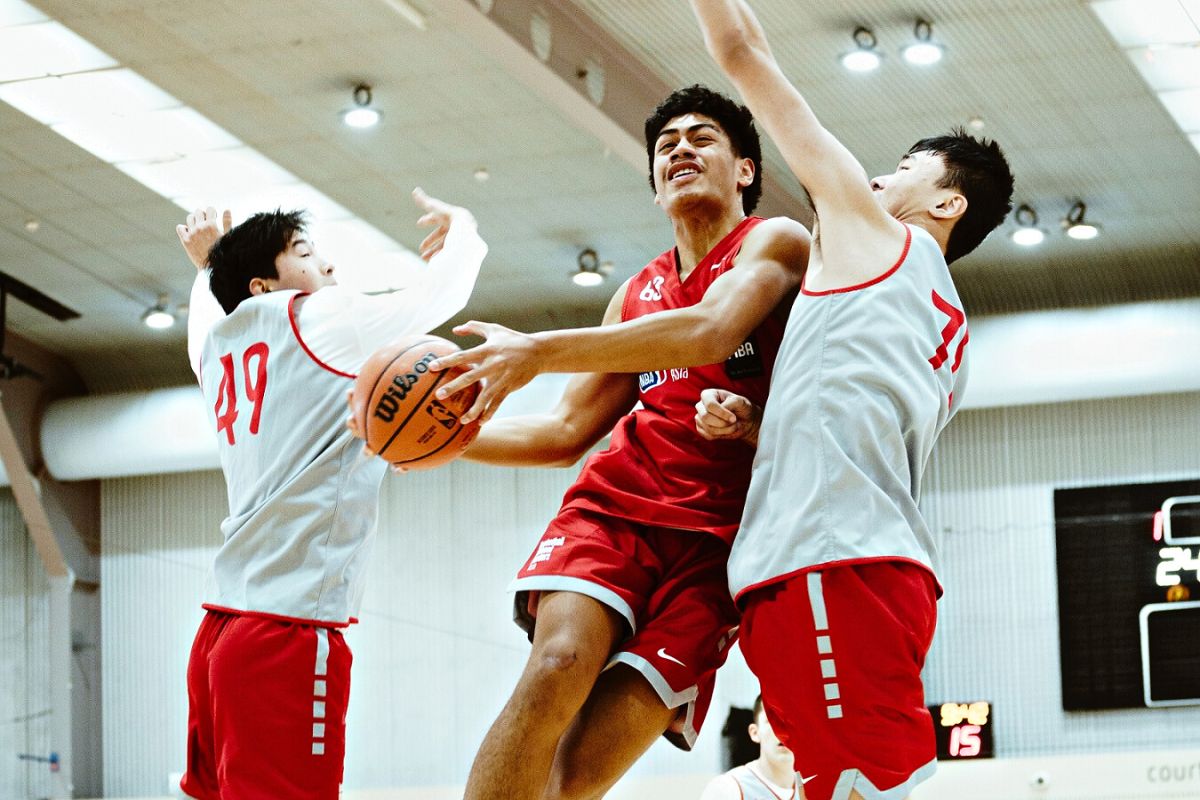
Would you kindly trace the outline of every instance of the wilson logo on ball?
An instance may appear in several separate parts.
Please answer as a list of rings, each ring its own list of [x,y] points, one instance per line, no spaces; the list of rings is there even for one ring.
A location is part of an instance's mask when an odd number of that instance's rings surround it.
[[[409,391],[419,380],[419,376],[428,372],[429,364],[438,357],[436,353],[428,353],[415,363],[410,372],[394,376],[388,389],[378,400],[374,412],[375,417],[387,423],[392,422],[403,401],[407,398]]]

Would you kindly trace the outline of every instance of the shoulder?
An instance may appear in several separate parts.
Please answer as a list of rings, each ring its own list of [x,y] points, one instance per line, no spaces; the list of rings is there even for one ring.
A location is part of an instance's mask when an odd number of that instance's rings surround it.
[[[742,796],[741,790],[732,770],[710,780],[703,792],[700,800],[739,800]]]
[[[775,217],[764,220],[747,233],[738,257],[739,263],[745,263],[747,259],[763,259],[795,266],[802,269],[806,262],[811,245],[812,238],[807,228],[798,222],[788,217]]]

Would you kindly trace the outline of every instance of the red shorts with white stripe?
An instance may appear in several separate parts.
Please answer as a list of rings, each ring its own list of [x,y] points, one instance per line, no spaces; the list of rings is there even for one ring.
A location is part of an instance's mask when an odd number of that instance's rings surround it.
[[[845,800],[852,789],[868,800],[902,800],[937,768],[933,722],[926,708],[920,673],[934,633],[936,618],[936,583],[929,570],[907,561],[883,560],[825,568],[804,573],[742,595],[744,611],[740,639],[746,662],[759,679],[766,714],[782,743],[793,751],[799,781],[803,781],[806,800]]]
[[[516,591],[515,619],[531,635],[541,592],[568,591],[589,596],[619,612],[626,620],[632,635],[618,645],[607,666],[623,663],[641,672],[668,708],[680,709],[665,737],[681,749],[691,749],[711,701],[715,676],[737,634],[738,614],[729,594],[726,573],[729,546],[713,534],[655,527],[582,509],[565,509],[555,518],[510,587]]]
[[[342,778],[345,747],[345,723],[352,657],[341,633],[332,629],[210,610],[202,621],[191,651],[187,676],[189,700],[187,770],[180,784],[184,792],[198,800],[336,800]]]

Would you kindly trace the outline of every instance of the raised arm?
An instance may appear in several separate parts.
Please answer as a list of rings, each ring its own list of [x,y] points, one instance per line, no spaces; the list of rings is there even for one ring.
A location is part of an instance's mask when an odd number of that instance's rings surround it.
[[[323,289],[300,302],[298,328],[306,346],[322,362],[341,372],[354,374],[369,355],[385,343],[405,335],[424,333],[440,325],[463,308],[471,294],[488,247],[478,235],[475,217],[467,210],[427,196],[421,189],[413,191],[414,200],[424,213],[417,223],[435,228],[421,245],[421,254],[430,261],[415,281],[397,291],[375,295],[366,295],[337,287]]]
[[[714,281],[701,301],[693,306],[665,311],[619,323],[619,310],[629,283],[620,288],[609,307],[618,309],[617,324],[525,334],[489,323],[472,322],[454,329],[456,333],[485,335],[487,341],[477,347],[437,360],[435,370],[470,364],[471,368],[438,391],[445,398],[476,382],[485,381],[477,401],[462,419],[488,419],[507,395],[543,372],[592,372],[627,373],[715,363],[728,357],[800,282],[807,262],[810,240],[807,230],[791,219],[777,218],[759,224],[747,237],[736,259],[736,267]]]
[[[219,219],[215,208],[210,207],[204,210],[199,209],[188,215],[184,224],[177,225],[177,234],[186,253],[197,271],[190,294],[188,312],[188,347],[189,361],[194,374],[200,379],[200,359],[205,339],[211,329],[226,314],[209,289],[208,255],[212,247],[232,225],[231,210],[225,210]]]
[[[798,89],[785,77],[769,47],[763,29],[745,0],[690,0],[699,21],[709,53],[733,83],[755,117],[779,148],[790,168],[810,194],[824,228],[825,210],[848,211],[870,223],[889,229],[897,225],[874,199],[866,172],[854,156],[820,122]]]

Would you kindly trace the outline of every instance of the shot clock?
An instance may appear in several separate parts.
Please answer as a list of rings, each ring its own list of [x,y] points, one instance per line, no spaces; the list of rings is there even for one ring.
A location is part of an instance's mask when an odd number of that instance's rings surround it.
[[[934,722],[938,760],[964,760],[995,757],[992,729],[992,707],[989,701],[973,701],[969,702],[948,702],[928,707]]]
[[[1065,710],[1200,705],[1200,480],[1056,490],[1054,494],[1063,703]]]

